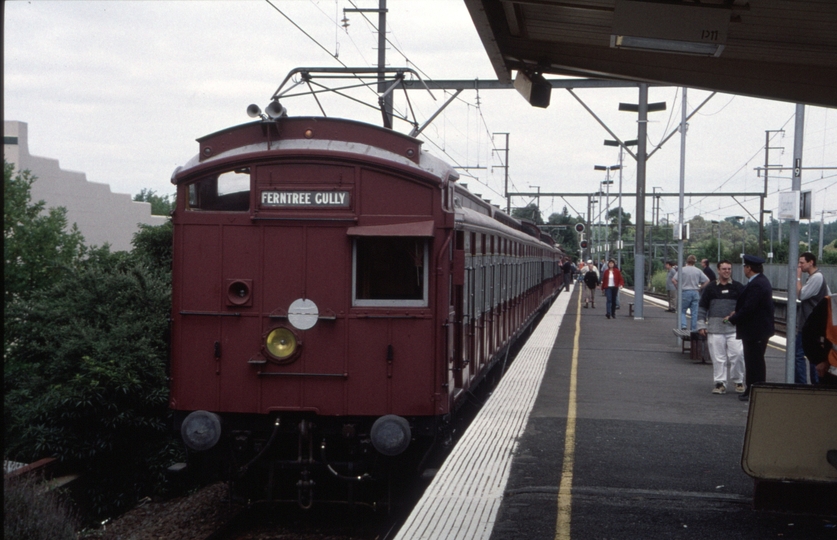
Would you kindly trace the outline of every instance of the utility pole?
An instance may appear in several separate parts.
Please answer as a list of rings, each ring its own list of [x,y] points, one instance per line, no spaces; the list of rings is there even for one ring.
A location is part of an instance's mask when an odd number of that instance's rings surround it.
[[[378,57],[379,79],[378,92],[383,94],[387,90],[386,86],[384,69],[386,65],[386,15],[387,11],[386,4],[386,0],[379,0],[378,19]],[[381,104],[384,124],[387,128],[392,129],[393,123],[393,93],[389,92],[384,96]]]
[[[768,195],[768,174],[770,165],[769,162],[769,149],[782,149],[785,147],[770,147],[770,139],[771,133],[784,133],[784,130],[765,130],[765,163],[764,168],[764,190],[763,195],[760,199],[759,237],[758,244],[758,256],[763,258],[764,225],[764,221],[765,207],[764,209],[765,200]]]
[[[505,135],[505,147],[497,150],[506,152],[503,163],[500,167],[504,169],[504,195],[507,201],[507,206],[506,213],[510,215],[510,200],[508,188],[508,175],[509,167],[508,163],[509,155],[509,132],[500,132],[496,133],[492,133],[492,136],[497,135]]]
[[[378,82],[378,93],[383,94],[387,91],[386,76],[385,72],[386,62],[386,12],[387,14],[386,0],[379,0],[379,6],[377,9],[369,8],[344,8],[343,12],[345,18],[345,13],[354,12],[362,13],[367,12],[378,12]],[[379,103],[383,118],[384,127],[392,130],[393,124],[393,94],[390,92],[384,96],[379,98]]]
[[[798,264],[799,252],[799,216],[789,221],[789,241],[787,295],[787,316],[786,373],[785,383],[794,383],[796,340],[796,309],[791,306],[796,306],[797,296],[795,270]],[[793,163],[792,190],[795,197],[799,197],[801,189],[801,179],[805,105],[796,103],[795,114]]]

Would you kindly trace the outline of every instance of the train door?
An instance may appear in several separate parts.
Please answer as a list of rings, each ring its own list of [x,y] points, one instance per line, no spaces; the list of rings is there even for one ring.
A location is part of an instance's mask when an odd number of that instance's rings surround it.
[[[482,362],[484,354],[484,338],[486,315],[484,311],[485,283],[484,279],[485,269],[484,245],[485,235],[481,234],[476,234],[475,259],[475,286],[476,290],[475,307],[475,316],[476,320],[474,332],[474,355],[471,360],[471,372],[475,371]]]
[[[476,237],[475,233],[465,232],[466,244],[465,254],[466,256],[466,287],[467,291],[466,302],[467,325],[465,329],[467,333],[465,337],[466,344],[463,362],[463,370],[467,366],[472,364],[477,356],[477,346],[476,342],[478,313],[476,308],[477,304],[477,298],[476,259],[475,255]]]
[[[451,299],[451,305],[449,311],[449,322],[448,333],[449,345],[448,349],[449,357],[448,365],[453,374],[455,388],[462,389],[462,371],[466,346],[465,339],[469,322],[467,306],[469,292],[467,286],[468,282],[466,272],[467,234],[462,231],[456,231],[452,252]]]

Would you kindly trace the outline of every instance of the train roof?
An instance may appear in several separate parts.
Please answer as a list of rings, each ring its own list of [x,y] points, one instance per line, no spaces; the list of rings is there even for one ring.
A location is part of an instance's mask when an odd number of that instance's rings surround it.
[[[337,118],[307,117],[284,117],[241,124],[199,138],[200,151],[184,165],[176,168],[171,177],[172,184],[178,184],[191,178],[196,172],[249,158],[266,159],[275,152],[331,153],[353,155],[359,158],[372,158],[419,170],[439,179],[440,182],[455,181],[459,176],[452,167],[442,160],[421,149],[422,141],[392,130],[352,120]]]

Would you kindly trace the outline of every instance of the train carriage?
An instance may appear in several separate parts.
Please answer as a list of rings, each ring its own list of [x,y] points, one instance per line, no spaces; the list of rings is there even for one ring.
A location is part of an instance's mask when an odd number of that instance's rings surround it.
[[[560,290],[560,251],[533,226],[511,218],[456,183],[457,173],[446,164],[421,150],[421,141],[394,131],[348,120],[283,115],[234,127],[199,139],[199,154],[171,176],[177,190],[174,230],[171,390],[170,404],[193,465],[243,484],[270,485],[268,496],[284,482],[294,490],[301,505],[309,507],[324,476],[358,484],[374,480],[389,466],[409,455],[420,456],[439,438],[467,392],[478,383]]]

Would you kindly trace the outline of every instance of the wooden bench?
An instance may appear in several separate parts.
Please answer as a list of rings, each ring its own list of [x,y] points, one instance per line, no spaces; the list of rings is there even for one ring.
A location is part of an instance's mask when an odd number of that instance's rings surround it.
[[[695,339],[692,338],[692,333],[688,330],[681,330],[674,328],[673,332],[681,341],[681,352],[684,353],[689,352],[691,360],[700,360],[701,363],[708,363],[710,359],[709,357],[706,338],[700,336],[695,333]],[[696,339],[698,343],[693,343]],[[687,343],[689,344],[687,349]]]
[[[683,330],[676,328],[671,329],[675,335],[681,340],[681,353],[691,352],[691,333],[687,330]]]

